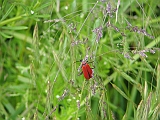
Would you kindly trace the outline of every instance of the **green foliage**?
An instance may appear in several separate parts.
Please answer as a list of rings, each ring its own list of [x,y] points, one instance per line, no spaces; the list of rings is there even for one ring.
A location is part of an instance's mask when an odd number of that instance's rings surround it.
[[[141,120],[156,120],[160,119],[160,59],[160,43],[160,14],[158,0],[119,0],[109,1],[101,0],[97,1],[89,0],[84,0],[80,1],[76,0],[39,0],[35,1],[31,0],[0,0],[0,119],[24,119],[28,120],[33,119],[39,119],[74,120],[78,119],[83,120]],[[75,61],[88,59],[88,63],[94,70],[94,77],[86,81],[83,75],[80,76],[81,69],[80,62]]]

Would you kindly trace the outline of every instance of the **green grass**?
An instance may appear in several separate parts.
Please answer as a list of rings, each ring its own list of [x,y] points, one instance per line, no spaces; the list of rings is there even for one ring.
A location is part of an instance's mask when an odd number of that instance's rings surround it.
[[[37,119],[41,120],[45,119],[68,120],[140,120],[156,120],[160,119],[160,38],[160,7],[159,0],[122,0],[117,4],[118,0],[112,1],[98,2],[91,0],[47,0],[22,0],[0,0],[0,90],[0,120],[15,120],[19,119],[26,120]],[[76,62],[88,57],[89,64],[94,70],[94,77],[89,80],[85,80],[84,76],[79,74],[81,71],[80,62]]]

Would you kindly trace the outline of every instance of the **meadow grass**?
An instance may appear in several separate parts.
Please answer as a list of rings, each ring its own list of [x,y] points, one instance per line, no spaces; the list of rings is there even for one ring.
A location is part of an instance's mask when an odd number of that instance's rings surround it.
[[[55,0],[22,0],[1,0],[0,3],[0,90],[0,120],[41,120],[45,119],[62,120],[149,120],[156,120],[160,119],[160,30],[160,0],[101,0],[97,1],[93,0]],[[75,62],[85,59],[94,71],[94,75],[91,79],[87,80],[80,74],[81,70],[80,62]]]

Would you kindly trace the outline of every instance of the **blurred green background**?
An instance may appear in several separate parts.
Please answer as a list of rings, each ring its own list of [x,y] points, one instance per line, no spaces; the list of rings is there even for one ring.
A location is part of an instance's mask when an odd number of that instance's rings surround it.
[[[0,120],[15,120],[19,119],[24,120],[38,119],[55,120],[135,120],[156,120],[160,119],[160,59],[160,0],[99,0],[98,2],[94,0],[0,0]],[[89,80],[85,80],[84,76],[79,74],[82,70],[79,62],[75,62],[86,58],[88,55],[88,63],[94,71],[94,77]]]

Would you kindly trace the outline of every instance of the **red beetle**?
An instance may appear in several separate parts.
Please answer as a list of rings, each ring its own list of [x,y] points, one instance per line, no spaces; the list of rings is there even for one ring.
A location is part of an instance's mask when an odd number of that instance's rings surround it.
[[[82,71],[83,74],[86,79],[87,80],[88,80],[93,77],[93,70],[90,68],[89,63],[88,65],[86,61],[82,61],[81,65]]]

